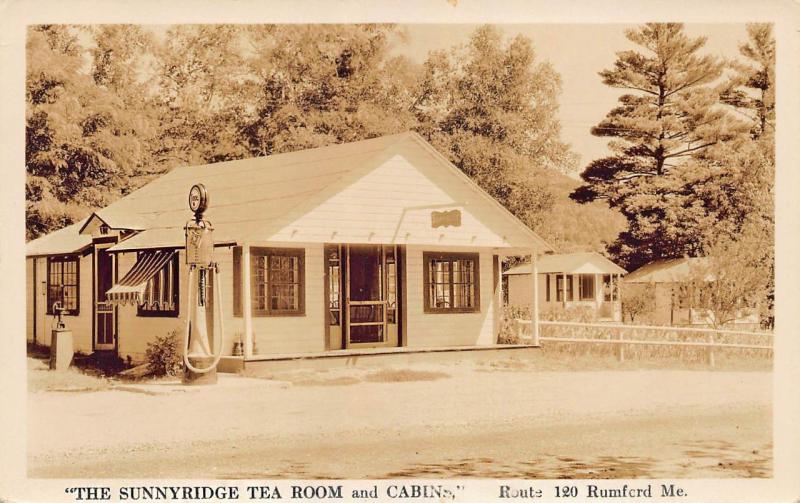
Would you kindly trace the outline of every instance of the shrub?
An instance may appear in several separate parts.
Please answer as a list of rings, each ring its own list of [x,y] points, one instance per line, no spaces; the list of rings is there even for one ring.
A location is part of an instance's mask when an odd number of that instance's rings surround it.
[[[498,344],[519,344],[522,342],[518,336],[516,319],[521,319],[530,320],[530,309],[526,306],[504,306],[500,329],[498,337]]]
[[[587,306],[573,306],[565,307],[561,305],[551,306],[540,311],[540,320],[553,321],[563,321],[587,323],[592,323],[597,321],[597,314],[594,308]]]
[[[154,342],[148,343],[145,356],[152,374],[158,376],[174,376],[179,374],[182,370],[183,361],[180,343],[179,331],[177,329],[172,331],[165,336],[157,337]]]

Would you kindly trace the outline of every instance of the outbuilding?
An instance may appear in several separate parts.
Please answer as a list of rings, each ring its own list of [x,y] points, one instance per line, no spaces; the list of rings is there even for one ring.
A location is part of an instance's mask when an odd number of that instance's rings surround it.
[[[640,315],[641,321],[657,325],[688,326],[715,326],[714,313],[707,305],[703,290],[707,288],[713,288],[714,276],[709,270],[709,259],[705,257],[684,257],[682,258],[657,260],[644,265],[629,274],[624,280],[625,289],[632,294],[648,298],[648,310]],[[731,315],[731,320],[723,324],[731,328],[746,330],[754,330],[760,327],[759,311],[757,303],[747,299],[742,299],[740,308]],[[703,288],[698,288],[698,283],[706,284]]]
[[[620,279],[627,271],[595,251],[563,254],[546,254],[540,258],[537,265],[538,275],[539,308],[543,315],[572,310],[585,310],[599,321],[621,321]],[[519,264],[503,273],[507,279],[507,301],[510,306],[526,307],[530,304],[533,290],[530,264]]]
[[[373,348],[427,348],[492,346],[497,340],[501,312],[501,259],[509,255],[535,256],[552,248],[479,187],[417,134],[410,132],[361,141],[258,158],[176,168],[77,223],[27,243],[28,340],[48,346],[55,302],[63,306],[67,326],[73,331],[76,350],[87,353],[106,351],[141,361],[149,342],[174,330],[182,331],[187,319],[188,280],[184,228],[191,215],[186,203],[190,187],[201,182],[208,191],[210,203],[205,217],[213,224],[214,261],[218,262],[221,296],[215,299],[212,282],[207,283],[209,305],[221,301],[225,328],[221,347],[228,360],[254,361],[267,356],[314,354]],[[209,327],[213,327],[217,309],[206,309]],[[236,346],[242,348],[242,357],[233,355]]]

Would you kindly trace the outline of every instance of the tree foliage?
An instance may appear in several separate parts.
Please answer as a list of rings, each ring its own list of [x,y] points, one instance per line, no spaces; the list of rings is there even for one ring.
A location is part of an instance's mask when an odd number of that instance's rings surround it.
[[[75,29],[62,26],[45,25],[29,29],[27,45],[28,61],[26,80],[26,166],[27,170],[26,195],[26,214],[28,237],[33,237],[46,231],[66,225],[81,217],[88,208],[104,206],[127,186],[128,177],[141,163],[145,147],[143,143],[148,126],[136,114],[128,112],[120,96],[104,84],[99,85],[84,68],[83,54]]]
[[[392,53],[391,45],[404,37],[402,29],[394,25],[179,25],[155,32],[129,25],[104,25],[88,27],[46,26],[33,28],[29,37],[28,100],[28,238],[62,227],[171,167],[274,154],[417,129],[460,168],[528,224],[541,226],[553,202],[553,192],[535,176],[547,169],[570,170],[575,156],[561,140],[556,111],[560,80],[549,64],[536,62],[531,41],[521,36],[505,42],[500,31],[486,26],[476,30],[467,46],[431,55],[422,67]]]
[[[501,31],[485,25],[473,33],[467,46],[448,52],[433,52],[426,62],[419,83],[414,106],[419,132],[458,167],[525,222],[535,228],[543,223],[544,217],[553,205],[553,194],[536,177],[537,171],[543,169],[569,170],[575,158],[567,145],[560,141],[560,125],[556,117],[560,79],[550,65],[536,61],[531,41],[520,35],[504,44]]]
[[[619,98],[620,106],[611,110],[603,121],[592,130],[593,134],[612,138],[608,145],[613,155],[590,162],[582,174],[585,184],[572,193],[572,198],[582,202],[605,199],[625,216],[628,226],[608,250],[631,270],[654,259],[701,255],[720,225],[732,232],[742,223],[741,214],[752,212],[755,206],[742,204],[747,196],[734,188],[736,177],[751,176],[744,167],[751,164],[742,151],[751,149],[745,136],[752,124],[736,116],[722,105],[726,96],[735,96],[738,85],[752,81],[741,78],[735,82],[722,82],[725,63],[712,56],[698,53],[705,43],[705,38],[691,38],[685,35],[681,23],[651,23],[626,32],[627,38],[641,49],[619,52],[614,67],[600,73],[605,84],[630,91]]]

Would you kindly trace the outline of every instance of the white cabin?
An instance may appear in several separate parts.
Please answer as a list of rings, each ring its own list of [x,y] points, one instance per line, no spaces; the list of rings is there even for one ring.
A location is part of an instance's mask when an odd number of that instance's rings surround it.
[[[583,252],[566,254],[546,254],[539,258],[537,265],[538,279],[538,295],[540,314],[544,319],[558,311],[568,311],[575,308],[588,310],[597,320],[621,322],[620,279],[627,271],[596,252]],[[507,279],[507,301],[510,306],[529,306],[533,290],[530,264],[522,264],[505,271],[504,275]]]
[[[182,331],[186,324],[188,283],[184,227],[193,216],[186,203],[190,187],[200,182],[208,189],[210,203],[204,217],[213,224],[214,260],[219,266],[221,297],[208,285],[208,306],[221,301],[225,330],[222,338],[223,354],[231,357],[235,342],[242,341],[245,361],[263,355],[298,354],[363,348],[479,346],[492,345],[497,341],[501,310],[500,264],[503,256],[540,254],[552,248],[415,133],[404,133],[362,141],[264,157],[196,166],[179,167],[77,223],[27,243],[28,341],[48,345],[53,324],[52,307],[56,301],[64,305],[66,324],[73,332],[77,352],[106,351],[141,362],[149,342],[174,330]],[[132,295],[127,303],[114,302],[106,294],[116,285]],[[216,310],[207,309],[208,327],[213,327]]]

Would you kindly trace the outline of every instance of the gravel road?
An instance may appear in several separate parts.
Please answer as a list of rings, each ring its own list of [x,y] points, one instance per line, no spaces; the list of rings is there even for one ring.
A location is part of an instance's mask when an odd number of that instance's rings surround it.
[[[772,373],[664,370],[546,372],[529,368],[497,369],[465,363],[400,370],[346,369],[321,373],[293,372],[269,380],[221,375],[218,386],[184,387],[168,382],[114,386],[103,392],[31,392],[28,401],[28,471],[30,477],[313,478],[458,477],[596,478],[675,477],[770,477],[772,468]]]

